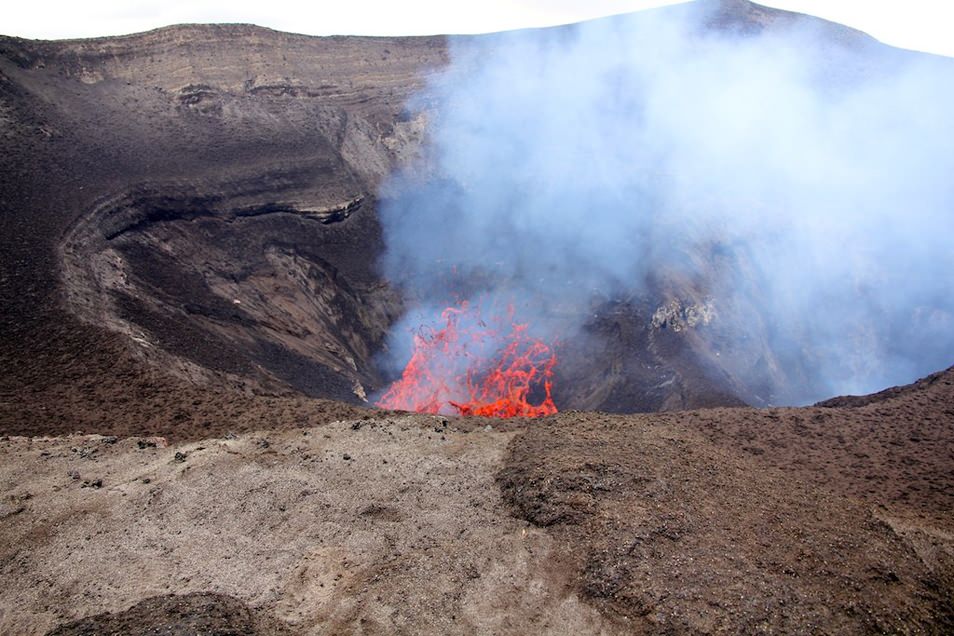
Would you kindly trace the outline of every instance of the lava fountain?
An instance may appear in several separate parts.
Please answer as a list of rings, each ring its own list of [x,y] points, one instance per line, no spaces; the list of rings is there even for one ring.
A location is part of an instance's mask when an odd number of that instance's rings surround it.
[[[512,308],[505,319],[497,318],[485,323],[478,309],[466,301],[443,310],[439,326],[423,325],[414,335],[412,355],[400,378],[391,385],[376,404],[382,408],[420,412],[498,417],[538,417],[558,412],[551,395],[553,370],[558,358],[547,344],[529,335],[528,325],[515,323]],[[540,404],[531,403],[535,397]]]

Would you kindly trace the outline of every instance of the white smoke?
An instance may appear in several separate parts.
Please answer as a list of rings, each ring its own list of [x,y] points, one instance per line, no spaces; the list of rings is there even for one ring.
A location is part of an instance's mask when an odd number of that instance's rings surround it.
[[[420,97],[432,116],[429,178],[398,175],[387,186],[381,213],[387,247],[383,271],[419,303],[408,317],[409,324],[433,314],[452,293],[493,294],[502,283],[534,307],[585,306],[591,297],[639,293],[651,272],[678,271],[710,282],[715,301],[735,338],[745,338],[751,323],[744,312],[755,311],[781,361],[809,370],[812,382],[790,398],[801,403],[840,393],[866,392],[907,381],[954,363],[954,114],[954,64],[950,59],[905,53],[814,21],[783,21],[762,31],[704,28],[712,7],[701,3],[554,29],[452,40],[452,63]],[[746,265],[714,277],[710,261],[692,256],[705,244],[718,244]],[[550,311],[529,318],[538,330],[560,329],[553,337],[572,337],[573,324],[553,323]],[[398,328],[392,347],[396,365],[407,359],[406,330]]]

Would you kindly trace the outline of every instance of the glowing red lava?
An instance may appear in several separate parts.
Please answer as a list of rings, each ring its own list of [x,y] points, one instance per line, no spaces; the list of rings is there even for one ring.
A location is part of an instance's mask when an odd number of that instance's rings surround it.
[[[556,413],[557,409],[551,397],[553,370],[557,357],[545,343],[528,335],[528,324],[514,324],[511,310],[509,319],[490,326],[482,320],[478,310],[464,301],[457,307],[449,307],[440,314],[445,325],[438,328],[424,326],[415,334],[413,353],[399,380],[395,381],[376,404],[383,408],[429,413],[454,413],[492,417],[538,417]],[[530,404],[531,392],[545,399],[538,405]]]

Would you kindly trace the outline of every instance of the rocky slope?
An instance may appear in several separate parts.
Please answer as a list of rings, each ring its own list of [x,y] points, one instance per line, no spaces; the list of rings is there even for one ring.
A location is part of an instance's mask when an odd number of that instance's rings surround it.
[[[374,217],[374,197],[380,178],[421,140],[423,121],[402,119],[403,104],[444,56],[441,39],[324,39],[280,34],[249,26],[179,27],[124,38],[58,43],[38,43],[6,39],[2,48],[4,103],[10,116],[4,128],[4,256],[12,265],[4,279],[4,355],[25,374],[46,376],[63,372],[48,361],[34,371],[37,350],[69,350],[70,342],[54,333],[65,322],[94,341],[108,339],[186,382],[232,381],[249,386],[356,400],[363,384],[378,379],[369,359],[401,302],[382,286],[371,268],[380,241]]]

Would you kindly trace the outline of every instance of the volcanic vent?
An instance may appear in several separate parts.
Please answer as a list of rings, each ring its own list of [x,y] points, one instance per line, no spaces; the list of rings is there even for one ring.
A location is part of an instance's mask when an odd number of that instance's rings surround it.
[[[444,325],[436,329],[424,327],[413,338],[413,353],[399,380],[392,384],[378,402],[380,407],[427,413],[449,413],[494,417],[537,417],[557,413],[552,396],[552,380],[557,358],[548,345],[528,335],[528,324],[514,324],[512,308],[508,320],[488,318],[488,322],[466,300],[457,307],[449,307],[440,314]],[[533,393],[539,397],[539,404],[534,404]]]

